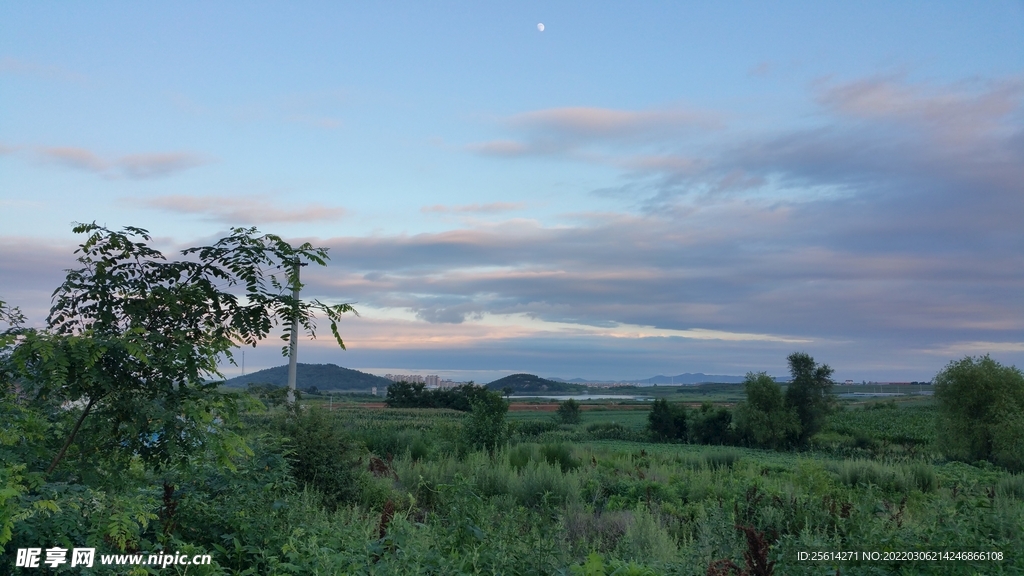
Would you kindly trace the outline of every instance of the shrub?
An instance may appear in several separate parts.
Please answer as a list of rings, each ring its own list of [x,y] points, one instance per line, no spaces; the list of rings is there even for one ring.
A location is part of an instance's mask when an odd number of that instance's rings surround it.
[[[1014,366],[1004,367],[986,355],[980,358],[966,357],[959,361],[952,362],[936,375],[934,382],[939,414],[937,421],[940,445],[948,457],[970,461],[987,460],[1014,470],[1024,469],[1024,374]]]
[[[307,410],[289,411],[278,416],[275,422],[277,428],[287,439],[288,454],[287,459],[291,467],[291,473],[297,482],[315,489],[323,495],[325,504],[332,509],[340,503],[354,500],[359,494],[359,485],[363,472],[359,464],[361,453],[359,446],[351,440],[339,421],[333,418],[324,410],[315,407]]]
[[[473,398],[470,414],[465,423],[465,438],[468,445],[485,449],[493,456],[498,445],[504,441],[507,431],[505,419],[508,408],[508,404],[499,393],[482,389],[483,393]]]
[[[1012,498],[1019,500],[1024,500],[1024,475],[1014,475],[1003,479],[996,485],[996,492],[1003,497]]]
[[[684,439],[686,435],[686,411],[685,406],[669,404],[664,398],[655,401],[648,416],[648,428],[655,440],[662,441],[670,441]]]
[[[736,408],[736,434],[746,443],[751,446],[777,449],[793,442],[799,437],[801,428],[798,414],[795,410],[787,406],[780,386],[773,378],[764,372],[756,373],[751,372],[747,374],[744,384],[747,399]]]
[[[915,463],[909,467],[909,472],[917,488],[922,492],[927,493],[934,492],[938,487],[938,478],[932,467],[926,464],[920,463]]]
[[[586,429],[590,436],[595,439],[620,440],[635,440],[638,434],[632,430],[616,422],[600,422],[589,424]]]
[[[722,406],[716,410],[711,402],[705,402],[698,411],[694,412],[689,424],[690,437],[693,442],[703,444],[715,444],[719,445],[733,443],[733,432],[731,426],[733,417],[731,412]]]
[[[535,453],[536,445],[528,444],[521,444],[511,449],[508,453],[509,464],[517,471],[520,471],[528,465],[532,461],[536,460]]]
[[[551,464],[559,466],[563,473],[578,468],[582,463],[573,457],[571,448],[564,444],[545,444],[541,447],[540,452],[545,461]]]
[[[417,438],[412,444],[409,449],[410,453],[410,458],[414,461],[419,461],[427,457],[430,449],[428,444],[421,438]]]
[[[563,424],[578,424],[581,420],[581,412],[580,405],[575,399],[569,399],[559,404],[556,414],[557,419]]]

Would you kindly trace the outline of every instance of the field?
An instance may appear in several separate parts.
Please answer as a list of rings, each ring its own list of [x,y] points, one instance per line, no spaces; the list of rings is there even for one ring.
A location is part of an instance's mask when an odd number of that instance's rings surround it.
[[[743,568],[745,556],[759,541],[768,546],[764,560],[775,562],[775,574],[1023,574],[1024,479],[993,467],[942,461],[935,449],[934,409],[928,402],[857,402],[835,414],[808,452],[777,452],[742,448],[650,443],[644,436],[647,410],[626,409],[606,403],[593,403],[577,425],[557,425],[544,405],[508,413],[513,436],[492,458],[481,452],[460,453],[455,438],[464,415],[453,411],[342,408],[332,414],[388,465],[387,497],[398,504],[382,541],[381,556],[369,573],[705,574],[713,561],[730,561]],[[963,554],[951,560],[883,560],[885,552],[986,552],[985,559]],[[800,552],[847,552],[843,560],[799,561]],[[351,518],[368,531],[382,522],[368,509]],[[882,553],[878,559],[865,559],[865,553]],[[721,401],[729,392],[713,391]]]
[[[508,433],[493,453],[474,449],[466,433],[469,414],[452,410],[383,408],[369,396],[343,402],[307,398],[309,409],[289,418],[281,408],[246,413],[239,424],[253,453],[226,464],[212,455],[196,456],[189,474],[129,470],[108,493],[47,483],[38,490],[45,508],[17,522],[8,551],[38,541],[117,545],[127,550],[165,549],[214,555],[212,566],[168,567],[159,574],[434,574],[691,575],[722,574],[828,575],[923,574],[1024,574],[1024,477],[984,463],[976,465],[944,460],[936,447],[935,409],[929,398],[846,400],[805,451],[771,451],[737,447],[652,442],[646,428],[650,403],[588,402],[578,424],[557,424],[550,403],[522,403],[507,415]],[[734,401],[732,385],[665,392],[694,406],[710,399],[727,406]],[[10,565],[10,555],[0,561],[0,572]],[[138,568],[133,574],[157,573]]]

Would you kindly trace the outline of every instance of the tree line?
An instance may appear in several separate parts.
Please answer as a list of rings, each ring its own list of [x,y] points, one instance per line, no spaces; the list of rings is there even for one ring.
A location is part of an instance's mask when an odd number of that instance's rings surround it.
[[[791,380],[785,389],[765,372],[748,373],[743,383],[746,399],[731,410],[706,402],[699,409],[689,410],[685,405],[661,399],[655,401],[649,414],[647,429],[653,440],[664,442],[689,442],[703,444],[730,444],[769,449],[803,448],[823,428],[837,404],[833,391],[832,368],[815,362],[807,353],[797,352],[788,357]],[[988,461],[1013,470],[1024,470],[1024,372],[1013,366],[1004,366],[987,356],[966,358],[950,362],[934,379],[939,447],[949,458],[971,462]]]

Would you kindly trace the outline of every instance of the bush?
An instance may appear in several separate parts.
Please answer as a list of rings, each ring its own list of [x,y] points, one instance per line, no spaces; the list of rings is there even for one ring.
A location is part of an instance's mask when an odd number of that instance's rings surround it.
[[[572,456],[572,451],[570,447],[564,444],[544,444],[540,450],[541,454],[547,463],[559,466],[563,473],[577,468],[581,465],[580,461]]]
[[[775,380],[764,372],[756,373],[747,373],[744,385],[747,398],[745,402],[740,403],[736,410],[736,434],[747,444],[752,446],[777,449],[794,442],[799,436],[801,428],[797,412],[786,405],[781,388]]]
[[[493,455],[496,449],[506,438],[507,430],[505,419],[508,409],[508,403],[497,393],[481,388],[484,392],[473,398],[471,412],[465,423],[464,433],[467,445],[488,450],[489,454]]]
[[[1003,479],[996,485],[996,493],[1005,498],[1011,498],[1024,501],[1024,476],[1020,475],[1014,475]]]
[[[602,440],[636,440],[639,434],[617,422],[600,422],[589,424],[586,428],[587,432],[592,438]]]
[[[693,416],[690,420],[689,425],[690,438],[694,443],[723,445],[732,443],[734,435],[731,426],[733,417],[731,412],[722,406],[716,410],[711,402],[705,402],[698,411],[694,412]]]
[[[578,424],[581,420],[581,412],[580,405],[575,399],[569,399],[559,404],[556,414],[557,419],[563,424]]]
[[[686,406],[669,404],[664,398],[655,401],[648,416],[648,428],[655,441],[669,441],[685,439],[686,435]]]
[[[915,463],[909,467],[910,474],[913,479],[916,486],[921,492],[927,493],[934,492],[938,487],[938,478],[932,467],[926,464],[920,463]]]
[[[980,358],[965,357],[946,366],[934,379],[935,395],[940,410],[937,421],[940,445],[948,457],[969,461],[986,460],[1013,470],[1024,470],[1024,374],[1014,366],[1004,367],[986,355]]]
[[[535,445],[527,444],[522,444],[515,447],[508,452],[509,465],[517,471],[520,471],[528,465],[532,461],[536,459],[534,454],[535,450]]]
[[[276,428],[287,438],[286,445],[288,449],[287,459],[291,468],[291,473],[296,481],[316,490],[323,495],[325,505],[329,508],[335,508],[338,504],[355,500],[359,496],[360,482],[363,471],[359,464],[361,453],[360,447],[352,441],[340,423],[324,410],[315,407],[310,409],[283,413],[275,419]]]

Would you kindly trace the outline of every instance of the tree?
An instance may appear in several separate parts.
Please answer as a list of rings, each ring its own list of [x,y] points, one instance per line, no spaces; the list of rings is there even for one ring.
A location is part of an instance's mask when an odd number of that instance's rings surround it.
[[[575,399],[569,399],[560,403],[556,412],[556,416],[559,421],[564,424],[578,424],[581,420],[581,410],[580,405]]]
[[[737,406],[735,418],[737,435],[750,446],[778,449],[799,439],[801,427],[799,417],[795,408],[787,406],[780,385],[765,372],[747,374],[744,383],[746,400]]]
[[[486,449],[492,457],[497,448],[504,440],[507,430],[505,419],[508,409],[508,404],[499,393],[480,388],[483,392],[475,395],[471,399],[472,408],[466,421],[464,431],[468,445]]]
[[[699,410],[694,412],[688,423],[689,433],[692,442],[703,444],[714,444],[719,445],[732,443],[733,438],[733,432],[731,428],[733,417],[732,413],[725,407],[715,408],[711,402],[703,402]]]
[[[305,244],[295,248],[276,235],[260,235],[255,228],[237,228],[213,245],[181,251],[186,259],[170,261],[146,243],[151,241],[148,231],[130,226],[117,233],[94,223],[77,225],[73,231],[89,235],[76,252],[82,268],[68,271],[65,282],[55,290],[47,330],[19,330],[17,345],[10,349],[6,361],[16,371],[23,389],[35,399],[54,398],[83,410],[47,470],[54,471],[86,422],[93,435],[92,451],[110,457],[139,458],[158,469],[183,462],[201,445],[216,448],[223,459],[245,446],[221,424],[233,419],[236,403],[233,398],[216,392],[219,360],[232,360],[232,351],[238,345],[254,345],[267,336],[278,322],[284,325],[282,339],[289,341],[293,317],[310,336],[315,336],[315,312],[325,315],[340,347],[345,348],[336,326],[343,313],[356,311],[348,304],[328,305],[316,300],[305,302],[292,297],[290,289],[298,285],[296,261],[326,265],[328,251]]]
[[[986,355],[982,357],[967,357],[950,363],[934,378],[935,396],[939,410],[937,421],[940,445],[949,457],[968,461],[987,460],[1014,470],[1024,470],[1024,374],[1014,366],[1003,366]]]
[[[786,405],[795,410],[800,423],[799,442],[805,443],[824,426],[827,417],[835,408],[835,399],[832,393],[834,383],[831,379],[834,370],[827,365],[818,365],[811,356],[805,353],[798,352],[790,355],[788,361],[792,378],[785,395]]]
[[[654,438],[660,441],[668,441],[685,439],[687,427],[685,406],[670,404],[664,399],[658,399],[653,403],[651,411],[648,416],[648,428]]]

